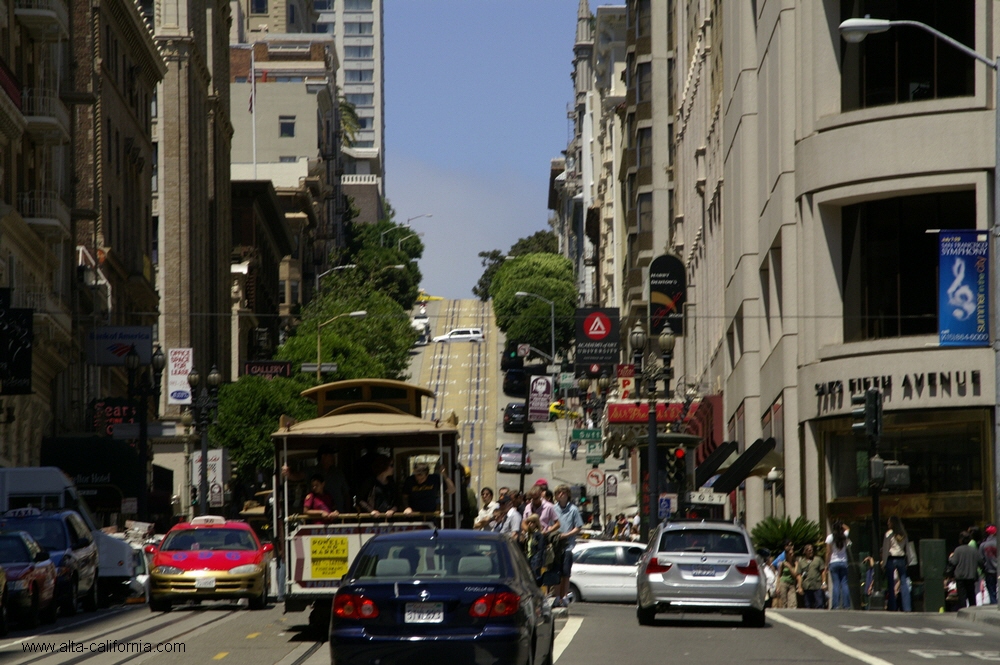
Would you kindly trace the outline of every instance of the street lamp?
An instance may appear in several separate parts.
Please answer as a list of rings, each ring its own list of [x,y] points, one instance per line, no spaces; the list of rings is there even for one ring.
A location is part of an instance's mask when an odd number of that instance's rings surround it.
[[[951,37],[924,23],[911,20],[889,20],[866,17],[847,19],[840,24],[839,29],[844,40],[850,43],[859,43],[869,34],[885,32],[893,27],[904,26],[917,28],[932,35],[968,56],[984,64],[993,70],[996,76],[994,113],[995,117],[994,138],[995,152],[992,245],[993,257],[1000,255],[1000,171],[996,164],[1000,157],[1000,54],[993,61]],[[993,319],[995,363],[995,390],[1000,396],[1000,308],[994,303]],[[873,510],[872,553],[878,555],[881,526],[878,522],[878,488],[873,486],[872,493]],[[995,511],[1000,513],[1000,454],[995,458]],[[1000,270],[994,264],[992,284],[994,300],[1000,291]],[[995,430],[995,441],[1000,441],[1000,399],[995,406],[994,426]],[[880,589],[878,578],[880,567],[875,565],[875,588]]]
[[[554,302],[539,295],[532,293],[521,291],[515,293],[515,297],[533,297],[548,303],[550,307],[551,327],[550,331],[551,349],[551,363],[555,364],[555,324]]]
[[[665,329],[658,337],[658,342],[662,363],[658,368],[655,363],[655,355],[651,352],[648,357],[648,362],[643,365],[644,351],[649,340],[641,324],[637,322],[629,337],[636,366],[636,373],[646,379],[647,387],[648,420],[647,439],[648,503],[647,538],[651,537],[659,521],[659,483],[656,412],[656,393],[658,380],[664,380],[664,395],[667,400],[671,395],[670,381],[673,377],[673,370],[671,366],[676,339],[672,333]],[[681,505],[684,488],[679,488],[678,498]]]
[[[346,265],[337,266],[316,275],[316,291],[318,292],[320,288],[320,279],[333,272],[348,269],[356,268],[358,266],[355,264],[344,264]]]
[[[422,214],[407,218],[405,225],[408,226],[410,222],[416,219],[421,218],[430,218],[434,215],[430,213]]]
[[[151,358],[148,374],[144,369],[140,369],[141,358],[133,344],[125,357],[125,361],[128,377],[128,398],[130,406],[136,397],[141,401],[137,409],[139,421],[139,457],[142,464],[142,475],[137,505],[138,517],[140,521],[148,521],[149,471],[148,428],[148,399],[155,396],[154,411],[154,418],[158,418],[159,398],[161,394],[162,374],[166,364],[166,360],[161,348],[158,344]],[[140,371],[144,372],[140,377]]]
[[[397,245],[397,251],[401,251],[401,243],[406,240],[412,237],[423,237],[425,233],[419,232],[415,232],[409,234],[398,240]]]
[[[202,384],[200,373],[193,367],[187,378],[192,391],[192,402],[182,421],[187,425],[194,423],[201,440],[200,482],[199,487],[199,514],[204,515],[208,514],[209,493],[208,482],[208,429],[211,422],[212,413],[218,408],[218,389],[223,377],[214,364],[204,384]],[[197,392],[200,384],[201,391]]]
[[[339,314],[319,324],[317,328],[317,354],[316,361],[317,365],[316,374],[317,382],[321,382],[321,332],[323,327],[345,316],[353,318],[362,319],[367,316],[367,311],[362,310]]]

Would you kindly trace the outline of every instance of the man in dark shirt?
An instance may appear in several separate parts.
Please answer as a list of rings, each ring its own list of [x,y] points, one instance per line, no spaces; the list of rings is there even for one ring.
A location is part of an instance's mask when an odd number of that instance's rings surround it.
[[[977,605],[975,585],[978,578],[978,568],[982,562],[979,551],[970,545],[971,537],[968,532],[963,532],[961,536],[961,545],[955,549],[948,561],[954,566],[954,574],[958,595],[958,608]]]
[[[419,463],[414,468],[414,473],[407,478],[403,485],[402,492],[406,507],[403,513],[422,512],[428,513],[437,512],[440,508],[440,494],[442,479],[443,478],[446,494],[450,495],[455,493],[456,489],[452,480],[446,475],[440,475],[440,464],[433,475],[429,473],[429,466],[425,463]]]

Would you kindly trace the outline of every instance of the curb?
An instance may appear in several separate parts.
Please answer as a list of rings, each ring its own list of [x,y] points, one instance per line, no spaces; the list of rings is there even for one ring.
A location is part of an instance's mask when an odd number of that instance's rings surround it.
[[[1000,611],[995,604],[986,606],[970,607],[960,609],[957,613],[958,617],[965,620],[982,623],[995,626],[1000,626]]]

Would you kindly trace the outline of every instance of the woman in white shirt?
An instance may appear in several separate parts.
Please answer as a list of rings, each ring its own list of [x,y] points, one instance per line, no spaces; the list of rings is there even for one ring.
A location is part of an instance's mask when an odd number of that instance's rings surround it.
[[[888,527],[883,544],[882,551],[883,564],[888,580],[887,611],[896,611],[900,609],[904,612],[911,612],[911,598],[907,568],[907,555],[908,537],[905,529],[897,516],[891,516],[888,521]],[[894,587],[897,580],[900,586],[900,602],[898,602]]]
[[[826,537],[826,561],[827,573],[830,579],[831,595],[831,609],[851,609],[851,600],[848,579],[848,548],[851,543],[848,537],[849,531],[841,521],[836,521],[833,525],[831,534]]]

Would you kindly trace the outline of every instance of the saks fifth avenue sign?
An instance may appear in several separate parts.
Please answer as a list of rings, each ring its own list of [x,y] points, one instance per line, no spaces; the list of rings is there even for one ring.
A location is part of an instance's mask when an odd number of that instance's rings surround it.
[[[920,401],[922,406],[930,402],[959,399],[971,399],[982,395],[981,370],[957,370],[949,371],[915,372],[900,374],[855,377],[814,384],[815,395],[819,402],[818,410],[823,416],[837,411],[850,410],[850,400],[844,396],[846,391],[848,396],[860,394],[871,388],[880,389],[883,395],[883,402],[886,408],[907,408],[911,402]]]

